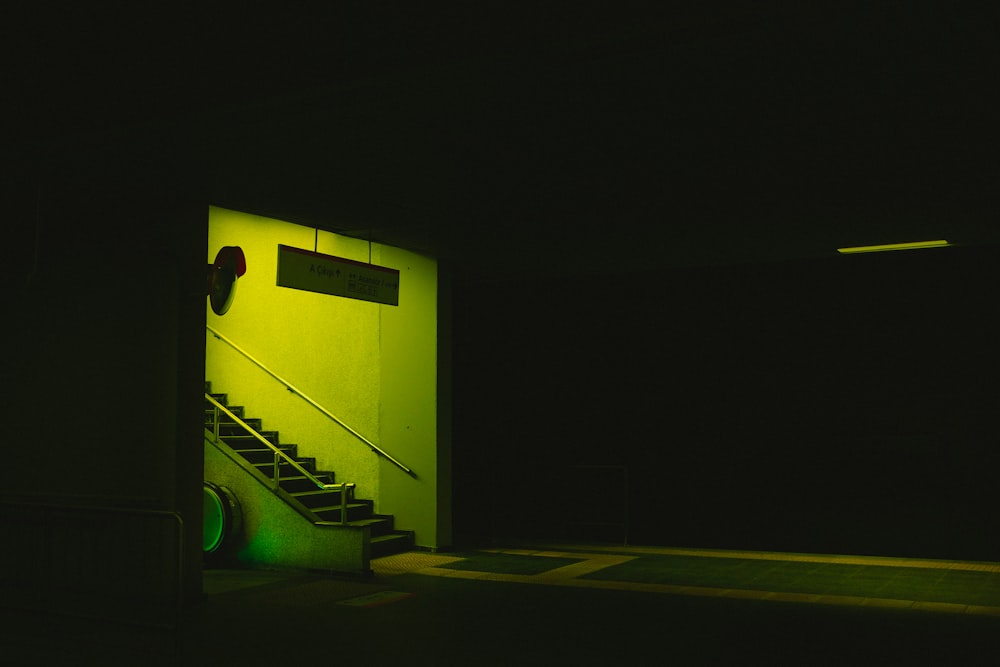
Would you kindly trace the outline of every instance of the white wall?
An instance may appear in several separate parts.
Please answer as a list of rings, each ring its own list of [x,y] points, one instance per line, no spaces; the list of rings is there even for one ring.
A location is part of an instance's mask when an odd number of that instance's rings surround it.
[[[418,545],[428,547],[450,546],[450,530],[440,530],[439,517],[448,504],[439,502],[436,491],[444,480],[438,480],[439,458],[437,408],[439,395],[437,381],[437,298],[438,290],[436,264],[433,260],[391,247],[384,247],[382,257],[387,264],[401,270],[399,307],[383,307],[381,313],[381,373],[382,409],[380,417],[380,436],[385,448],[417,474],[414,480],[384,459],[380,465],[381,493],[382,506],[393,508],[402,527],[419,526],[416,538]]]

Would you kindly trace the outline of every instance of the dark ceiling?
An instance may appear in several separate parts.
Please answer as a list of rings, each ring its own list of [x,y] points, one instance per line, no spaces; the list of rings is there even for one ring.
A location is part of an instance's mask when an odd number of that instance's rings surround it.
[[[801,2],[779,10],[752,3],[695,3],[685,9],[642,9],[619,3],[577,2],[558,11],[540,3],[515,12],[505,3],[475,2],[448,11],[378,2],[330,4],[312,15],[155,14],[146,7],[110,16],[80,7],[57,22],[39,12],[7,27],[16,130],[11,151],[40,175],[71,153],[96,149],[141,166],[174,160],[198,172],[211,202],[401,246],[491,272],[666,267],[823,256],[844,245],[945,238],[959,243],[990,244],[1000,239],[994,217],[1000,176],[997,17],[970,4],[836,3],[825,11]]]

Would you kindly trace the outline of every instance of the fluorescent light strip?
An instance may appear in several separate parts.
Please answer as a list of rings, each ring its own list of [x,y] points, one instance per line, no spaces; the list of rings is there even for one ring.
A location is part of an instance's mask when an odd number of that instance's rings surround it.
[[[836,250],[842,254],[848,254],[905,250],[950,246],[951,244],[945,240],[928,241],[892,244],[839,248]]]

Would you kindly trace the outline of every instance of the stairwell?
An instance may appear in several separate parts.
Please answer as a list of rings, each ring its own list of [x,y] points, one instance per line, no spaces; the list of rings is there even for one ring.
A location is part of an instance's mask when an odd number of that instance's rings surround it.
[[[375,513],[373,500],[355,497],[353,484],[342,484],[333,489],[320,488],[316,481],[328,485],[339,484],[334,471],[316,469],[316,458],[304,455],[297,444],[281,443],[278,430],[264,430],[262,418],[244,416],[244,406],[229,406],[226,393],[212,393],[211,382],[206,382],[204,420],[207,440],[251,477],[260,482],[258,493],[271,493],[320,531],[342,528],[364,532],[367,546],[365,560],[413,549],[414,532],[396,529],[393,515]],[[262,443],[261,438],[280,450],[315,479],[305,476],[293,464],[282,457],[276,457],[274,450]],[[218,441],[215,441],[215,422],[217,410],[210,397],[235,415],[242,424],[224,412],[218,411]]]

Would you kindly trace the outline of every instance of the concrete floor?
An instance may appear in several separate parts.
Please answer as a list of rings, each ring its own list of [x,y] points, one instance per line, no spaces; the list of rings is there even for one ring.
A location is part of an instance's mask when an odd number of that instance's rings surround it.
[[[409,553],[373,561],[374,577],[363,581],[291,572],[206,570],[203,601],[186,609],[176,627],[152,627],[140,618],[108,621],[13,610],[4,611],[3,665],[286,665],[293,664],[422,665],[654,665],[787,664],[792,665],[995,664],[1000,656],[1000,590],[997,564],[719,552],[568,545],[525,546],[463,553]]]

